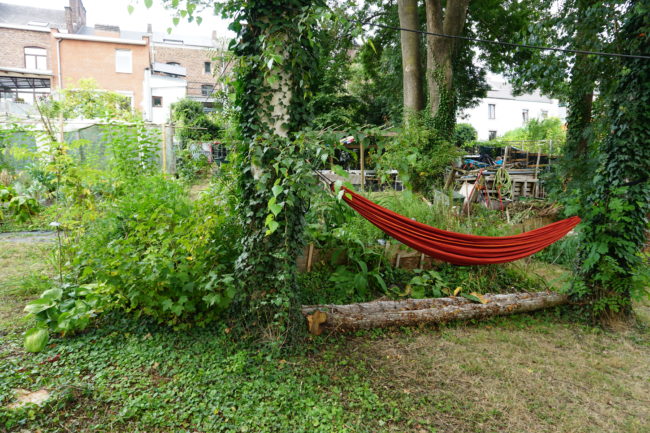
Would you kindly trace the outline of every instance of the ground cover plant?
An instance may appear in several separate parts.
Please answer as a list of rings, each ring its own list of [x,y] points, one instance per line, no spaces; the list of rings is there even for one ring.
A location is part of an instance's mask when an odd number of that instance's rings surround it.
[[[564,200],[567,213],[589,207],[584,231],[534,258],[501,266],[459,267],[437,263],[425,272],[394,269],[385,258],[392,241],[341,202],[340,181],[323,189],[314,173],[341,149],[323,139],[325,132],[305,129],[312,119],[310,100],[314,89],[326,100],[327,90],[318,86],[320,56],[321,23],[340,24],[321,1],[253,1],[218,4],[215,9],[234,19],[231,29],[238,34],[230,47],[239,60],[236,66],[233,152],[204,193],[189,192],[195,166],[178,179],[158,173],[157,151],[161,138],[130,112],[104,129],[109,159],[88,161],[81,157],[84,143],[63,141],[51,122],[45,121],[42,166],[31,167],[32,194],[49,194],[56,212],[51,266],[39,264],[35,252],[9,254],[7,261],[22,260],[50,276],[0,280],[1,296],[7,299],[0,328],[0,425],[9,430],[74,431],[318,431],[342,432],[465,431],[648,431],[648,371],[643,365],[650,352],[643,266],[647,257],[640,251],[647,224],[644,179],[626,179],[619,168],[642,172],[646,163],[630,158],[646,134],[638,105],[647,99],[646,68],[627,63],[603,100],[612,112],[612,134],[598,142],[600,167],[588,192],[579,191]],[[380,173],[396,168],[414,192],[368,194],[380,204],[425,223],[460,232],[498,236],[512,231],[499,214],[476,207],[470,217],[460,216],[449,193],[435,191],[445,169],[459,152],[452,143],[456,109],[461,99],[466,106],[484,89],[466,46],[442,45],[427,37],[430,103],[427,117],[408,112],[400,133],[376,154]],[[346,336],[308,337],[299,308],[302,303],[340,302],[467,295],[476,303],[481,293],[542,289],[569,291],[576,315],[563,310],[476,323],[362,332]],[[459,34],[469,10],[469,33],[508,16],[488,2],[448,3],[442,16],[441,2],[427,0],[429,25],[451,21]],[[646,52],[648,8],[641,3],[623,12],[629,50]],[[79,100],[57,101],[38,109],[44,118],[106,114],[96,106]],[[382,72],[370,51],[397,52],[384,32],[384,48],[366,43],[360,56],[367,65],[361,87],[380,89]],[[578,322],[600,313],[630,315],[635,306],[640,318],[614,333]],[[298,274],[295,262],[307,241],[316,244],[329,255],[312,273]],[[508,32],[520,34],[528,19],[541,19],[532,3],[516,10]],[[329,118],[320,112],[323,125],[338,117],[351,124],[364,110],[345,110]],[[198,3],[169,1],[185,17],[192,17]],[[14,220],[33,213],[26,199],[10,210]],[[20,404],[21,399],[34,393],[48,397],[42,405]],[[26,318],[18,319],[14,306],[28,297]],[[577,266],[579,279],[571,278],[568,265]],[[380,19],[395,20],[395,7]],[[575,97],[569,124],[576,125]],[[111,110],[121,107],[120,98],[109,102]],[[573,130],[569,150],[579,144]],[[360,34],[344,26],[352,39]],[[561,252],[578,246],[578,254]],[[639,98],[627,96],[628,86]]]
[[[650,378],[643,366],[650,353],[650,335],[645,327],[615,334],[566,321],[559,312],[499,319],[473,324],[361,333],[345,337],[329,336],[304,344],[292,352],[271,351],[237,340],[225,325],[178,330],[156,324],[153,320],[117,312],[106,314],[75,338],[53,338],[44,352],[32,355],[23,351],[21,331],[31,325],[21,319],[24,314],[17,309],[4,313],[0,328],[0,427],[6,431],[39,430],[43,432],[211,431],[422,432],[521,432],[607,431],[644,432],[649,428],[646,399]],[[4,256],[4,263],[22,271],[10,278],[0,277],[0,293],[4,302],[22,303],[26,292],[39,296],[30,286],[32,272],[54,271],[45,254],[32,254],[53,243],[36,246],[23,242],[0,240],[3,251],[14,251]],[[15,389],[47,390],[51,396],[42,406],[28,405],[20,409],[6,409],[16,398]],[[648,305],[638,305],[638,311],[650,319]]]

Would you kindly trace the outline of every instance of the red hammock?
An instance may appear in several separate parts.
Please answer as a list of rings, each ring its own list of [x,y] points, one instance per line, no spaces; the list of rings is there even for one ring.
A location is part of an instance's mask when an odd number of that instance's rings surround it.
[[[470,235],[447,231],[435,228],[408,218],[383,207],[342,186],[344,201],[362,216],[390,236],[416,250],[431,257],[457,265],[480,265],[511,262],[532,255],[562,238],[582,220],[576,216],[562,220],[537,229],[512,236],[494,237]]]

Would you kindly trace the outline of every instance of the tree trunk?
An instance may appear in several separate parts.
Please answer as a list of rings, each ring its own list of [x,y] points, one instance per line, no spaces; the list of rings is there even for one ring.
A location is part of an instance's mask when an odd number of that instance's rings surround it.
[[[420,44],[419,40],[420,38],[418,33],[402,31],[401,36],[402,65],[403,77],[403,92],[404,110],[405,118],[408,118],[408,114],[421,111],[424,107],[423,80],[421,66]],[[400,27],[408,29],[419,30],[418,7],[418,0],[398,0],[398,8]]]
[[[593,59],[585,55],[577,55],[571,70],[571,80],[569,84],[569,89],[567,113],[567,133],[565,154],[569,159],[568,171],[571,179],[584,179],[593,168],[587,164],[574,164],[573,161],[582,161],[589,155],[588,148],[589,141],[593,136],[590,129],[592,118],[592,110],[595,85],[598,73]],[[587,17],[590,8],[595,5],[596,0],[577,0],[576,5],[584,21],[576,25],[575,48],[583,50],[588,50],[594,48],[590,43],[595,31],[591,22]]]
[[[453,57],[456,44],[454,39],[428,35],[427,40],[427,78],[429,101],[434,124],[443,137],[451,138],[455,124],[456,106],[456,100],[453,87]],[[426,8],[427,30],[429,32],[457,36],[461,34],[465,23],[469,0],[448,0],[443,12],[442,0],[425,0]]]
[[[566,303],[568,299],[566,295],[552,292],[539,292],[535,293],[522,293],[483,295],[483,303],[475,303],[465,298],[459,297],[395,301],[382,301],[345,305],[319,305],[302,307],[302,313],[307,319],[311,334],[319,335],[323,330],[336,331],[345,331],[393,326],[410,326],[422,323],[442,323],[454,320],[466,320],[525,312],[552,307]]]

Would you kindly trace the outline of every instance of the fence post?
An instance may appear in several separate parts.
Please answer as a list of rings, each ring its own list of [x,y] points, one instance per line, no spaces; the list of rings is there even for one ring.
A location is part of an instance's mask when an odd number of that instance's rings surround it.
[[[162,160],[162,173],[165,174],[167,173],[167,155],[166,134],[166,125],[164,122],[162,125],[162,140],[161,144]]]

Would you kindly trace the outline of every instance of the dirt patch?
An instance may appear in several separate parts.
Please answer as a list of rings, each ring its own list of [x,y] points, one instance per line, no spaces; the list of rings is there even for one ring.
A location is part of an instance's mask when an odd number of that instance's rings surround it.
[[[462,327],[420,333],[413,337],[400,336],[383,338],[370,343],[355,338],[348,351],[374,371],[373,383],[387,394],[386,398],[400,399],[407,418],[420,427],[396,426],[396,431],[478,432],[548,433],[557,432],[650,432],[650,372],[647,368],[647,361],[650,357],[650,337],[646,334],[610,334],[573,325],[542,323],[521,326],[502,320],[498,326]]]
[[[0,233],[0,243],[8,242],[15,243],[27,243],[50,242],[56,239],[56,232],[46,231],[30,231],[28,232],[16,232]]]

